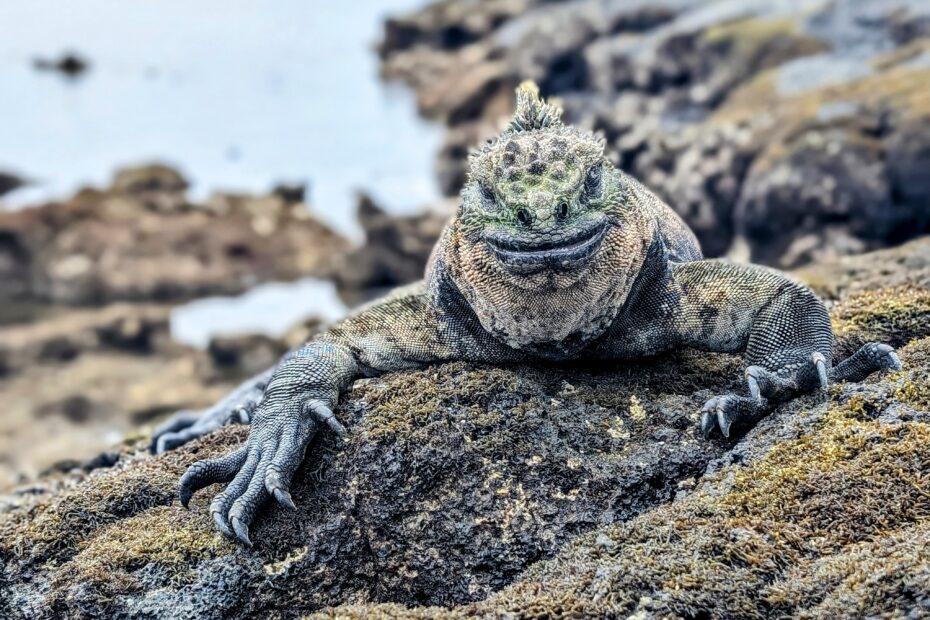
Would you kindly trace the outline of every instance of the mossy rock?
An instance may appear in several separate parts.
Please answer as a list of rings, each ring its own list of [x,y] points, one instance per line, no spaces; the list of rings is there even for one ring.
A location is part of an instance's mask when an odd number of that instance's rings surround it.
[[[698,408],[711,395],[742,389],[739,357],[685,351],[633,364],[494,367],[454,363],[357,382],[337,413],[352,430],[344,443],[325,436],[314,442],[294,484],[295,513],[270,507],[259,515],[250,550],[216,535],[207,506],[217,486],[197,494],[188,512],[175,503],[178,476],[195,460],[230,450],[247,436],[245,427],[228,427],[176,451],[155,458],[127,443],[116,466],[79,477],[50,478],[0,501],[0,617],[242,618],[256,616],[411,617],[623,615],[746,617],[927,613],[926,519],[930,516],[930,334],[926,330],[927,288],[877,276],[872,287],[841,294],[831,313],[845,343],[880,337],[899,344],[904,369],[805,396],[784,405],[741,439],[703,441],[696,434]]]
[[[897,402],[891,389],[902,374],[921,377],[921,390],[930,391],[926,353],[930,346],[928,337],[903,348],[902,357],[911,369],[860,385],[850,384],[834,390],[830,399],[798,412],[795,418],[768,418],[742,442],[741,447],[715,462],[693,491],[680,493],[674,501],[624,522],[599,528],[577,538],[554,559],[531,566],[514,584],[479,603],[448,610],[438,607],[411,609],[395,605],[348,605],[320,612],[314,618],[616,617],[753,618],[784,617],[922,617],[930,613],[930,419],[928,410],[917,411]]]
[[[348,601],[395,601],[408,605],[452,605],[480,600],[507,585],[534,561],[551,557],[575,535],[634,515],[672,500],[680,481],[694,478],[728,447],[724,442],[707,444],[696,436],[697,411],[709,394],[734,389],[739,383],[739,359],[732,356],[683,352],[642,365],[611,367],[488,367],[455,363],[358,382],[339,410],[341,418],[352,425],[351,437],[342,445],[327,437],[315,442],[292,490],[299,511],[266,510],[254,530],[254,550],[230,544],[215,532],[207,507],[213,488],[197,495],[188,512],[175,501],[177,479],[190,462],[227,450],[245,437],[245,428],[229,427],[177,451],[153,458],[127,446],[116,468],[96,471],[83,480],[48,481],[39,494],[14,496],[0,519],[0,554],[7,566],[7,583],[0,590],[15,609],[34,608],[42,613],[70,617],[161,617],[166,614],[197,617],[306,613]]]

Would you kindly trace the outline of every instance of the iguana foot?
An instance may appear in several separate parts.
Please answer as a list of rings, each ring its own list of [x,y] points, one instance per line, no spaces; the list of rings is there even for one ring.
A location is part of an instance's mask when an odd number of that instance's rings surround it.
[[[731,394],[712,398],[707,401],[701,410],[701,431],[705,439],[709,438],[714,429],[718,428],[725,437],[730,437],[732,430],[743,430],[751,427],[764,417],[769,411],[768,402],[763,398],[758,400],[754,398],[734,395]]]
[[[293,475],[303,459],[305,449],[319,426],[325,425],[341,436],[347,431],[336,419],[331,409],[320,400],[310,400],[304,405],[305,411],[301,413],[300,406],[292,403],[272,417],[260,418],[263,424],[254,426],[245,446],[226,456],[197,462],[190,466],[180,481],[179,500],[186,507],[194,492],[211,484],[232,481],[223,491],[216,495],[210,507],[215,523],[221,532],[250,546],[249,528],[259,508],[271,497],[286,508],[296,509],[288,489]]]
[[[207,434],[224,425],[238,423],[249,424],[251,412],[247,407],[227,409],[216,406],[202,411],[180,411],[154,430],[150,448],[153,454],[160,454],[178,447],[192,440]]]
[[[150,448],[153,453],[158,454],[168,451],[215,430],[223,425],[235,423],[249,424],[272,372],[268,371],[244,382],[226,397],[214,406],[202,411],[180,411],[154,430]]]
[[[774,354],[761,365],[752,365],[747,367],[744,374],[751,397],[756,399],[765,398],[771,401],[780,402],[791,399],[801,393],[805,393],[817,388],[826,388],[828,384],[828,373],[829,361],[820,351],[806,352],[795,351]]]
[[[341,436],[347,432],[332,412],[339,390],[327,380],[326,364],[343,354],[328,345],[319,345],[302,356],[293,357],[280,365],[268,383],[263,397],[255,410],[248,438],[244,446],[228,455],[197,462],[191,465],[180,481],[179,498],[185,507],[196,491],[216,482],[229,482],[228,486],[213,498],[210,511],[219,530],[228,536],[237,538],[246,545],[252,545],[248,530],[261,506],[272,497],[285,508],[295,509],[289,490],[291,481],[304,456],[305,449],[319,429],[326,427]]]
[[[709,437],[714,428],[718,428],[728,438],[733,430],[747,430],[767,415],[776,403],[783,402],[817,387],[826,388],[828,382],[827,359],[821,352],[782,351],[772,355],[766,362],[769,368],[761,365],[751,365],[746,368],[744,375],[749,393],[748,397],[732,395],[711,398],[702,409],[701,431],[705,438]]]
[[[733,428],[749,428],[768,414],[774,404],[785,401],[816,388],[826,388],[830,382],[861,380],[873,372],[884,369],[901,370],[901,363],[892,346],[880,343],[870,343],[861,347],[856,353],[833,368],[829,368],[827,358],[821,353],[780,352],[767,361],[770,365],[775,361],[784,363],[775,370],[771,370],[759,365],[753,365],[746,368],[745,373],[749,397],[730,395],[712,398],[702,407],[701,430],[704,437],[708,439],[714,428],[719,428],[724,436],[729,437]]]
[[[851,356],[838,364],[829,371],[831,381],[839,382],[844,381],[860,381],[873,372],[884,369],[900,370],[902,366],[899,358],[894,349],[889,345],[881,343],[869,343],[864,345]]]

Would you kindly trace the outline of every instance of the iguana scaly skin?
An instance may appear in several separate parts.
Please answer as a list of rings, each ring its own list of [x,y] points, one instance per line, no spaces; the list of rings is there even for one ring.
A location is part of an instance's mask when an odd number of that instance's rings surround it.
[[[779,402],[835,381],[858,380],[876,369],[901,367],[891,346],[871,343],[837,366],[831,364],[832,332],[827,310],[809,289],[768,268],[703,259],[696,238],[677,215],[639,183],[609,164],[600,138],[562,124],[559,109],[541,100],[533,84],[518,89],[516,113],[508,129],[470,157],[470,175],[461,195],[461,206],[434,249],[423,281],[403,288],[363,308],[283,359],[277,368],[251,380],[203,416],[180,415],[156,434],[155,447],[161,452],[231,421],[252,421],[247,444],[226,456],[194,463],[180,481],[180,500],[186,505],[194,491],[216,482],[230,483],[212,502],[211,510],[219,530],[250,545],[248,528],[260,506],[272,496],[283,506],[294,507],[287,489],[313,435],[323,426],[345,433],[333,414],[340,397],[356,378],[454,360],[499,364],[543,360],[639,358],[682,347],[721,352],[745,352],[747,393],[710,398],[702,410],[701,430],[706,437],[716,429],[726,435],[754,424]]]

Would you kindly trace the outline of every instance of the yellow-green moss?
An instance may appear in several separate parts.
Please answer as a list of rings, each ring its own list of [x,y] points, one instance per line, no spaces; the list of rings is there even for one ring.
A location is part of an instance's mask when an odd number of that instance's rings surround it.
[[[850,546],[841,553],[805,563],[793,569],[785,579],[773,585],[769,590],[769,601],[801,608],[794,616],[800,618],[879,617],[904,618],[917,607],[916,598],[930,589],[930,522],[926,521],[911,525],[907,525],[887,535]],[[884,592],[886,596],[868,596],[868,592]]]
[[[512,372],[492,367],[474,369],[466,373],[467,364],[450,364],[418,371],[392,374],[356,389],[353,396],[367,402],[372,407],[359,430],[372,439],[405,435],[437,413],[440,403],[461,393],[479,402],[489,394],[506,389],[517,390],[517,384]]]
[[[895,387],[894,397],[900,402],[921,411],[930,411],[930,336],[912,341],[898,352],[904,368],[888,377],[889,383]]]
[[[140,514],[102,528],[91,538],[81,544],[79,553],[55,572],[53,579],[54,586],[61,591],[66,584],[83,584],[122,593],[137,590],[141,586],[133,576],[134,572],[150,564],[155,564],[163,570],[169,584],[176,586],[190,578],[190,567],[197,562],[233,553],[235,546],[216,531],[209,519],[176,505],[154,507]]]
[[[613,363],[610,368],[594,371],[586,367],[567,366],[557,375],[564,379],[558,386],[552,384],[553,373],[547,369],[524,367],[498,368],[454,363],[412,372],[391,374],[357,387],[351,396],[368,404],[366,416],[354,430],[372,441],[412,437],[426,425],[446,423],[447,418],[441,414],[450,404],[468,402],[473,412],[468,423],[477,429],[494,427],[500,424],[502,416],[516,418],[535,415],[559,415],[568,408],[580,406],[597,407],[620,416],[627,432],[649,432],[648,417],[657,408],[656,397],[670,394],[690,395],[701,389],[730,390],[732,382],[739,382],[741,361],[738,356],[691,351],[680,351],[673,355],[634,364]],[[482,436],[482,449],[492,449],[489,443],[508,439]],[[502,395],[506,395],[507,405],[500,407],[491,406]],[[602,425],[606,434],[611,422]]]
[[[710,609],[722,617],[765,617],[770,607],[790,603],[777,596],[784,588],[780,580],[784,568],[885,534],[903,524],[930,519],[930,425],[913,423],[899,426],[881,425],[861,416],[854,407],[836,404],[815,433],[776,445],[764,459],[747,467],[732,467],[718,473],[717,480],[731,480],[726,494],[702,490],[677,503],[586,537],[558,559],[530,570],[521,581],[478,607],[485,611],[526,613],[531,609],[553,613],[568,603],[590,615],[632,612],[637,609],[689,615]],[[659,592],[656,600],[642,601],[641,592]]]
[[[174,497],[178,472],[167,473],[150,467],[141,466],[137,469],[100,475],[48,502],[43,502],[31,509],[28,520],[0,545],[17,556],[28,555],[39,558],[71,553],[80,540],[98,528],[126,516],[137,513],[159,503],[166,503]],[[0,524],[0,531],[4,531],[5,519]]]
[[[199,458],[204,458],[228,450],[229,446],[243,440],[247,428],[228,427],[195,444],[154,458],[143,457],[139,461],[128,455],[122,458],[132,460],[113,469],[96,471],[85,480],[35,504],[0,515],[0,553],[39,562],[68,560],[86,540],[92,540],[98,531],[109,524],[130,518],[155,507],[172,503],[176,499],[178,479],[188,465]]]
[[[867,418],[861,399],[853,398],[848,403],[836,405],[826,414],[824,426],[816,432],[792,441],[776,444],[761,463],[736,472],[732,489],[718,504],[733,509],[735,515],[763,516],[796,526],[801,525],[818,530],[805,502],[808,495],[818,495],[832,492],[836,495],[854,492],[852,483],[843,488],[829,488],[830,477],[846,479],[846,472],[857,471],[862,475],[862,485],[894,484],[895,472],[900,470],[899,460],[909,458],[930,440],[930,425],[916,424],[899,427],[880,424]],[[831,523],[830,537],[841,537],[845,519]],[[849,519],[848,528],[857,529],[863,525]],[[846,531],[852,540],[861,534],[857,531]],[[873,505],[875,515],[882,514],[881,505]],[[930,453],[923,464],[930,469]],[[930,503],[923,507],[930,512]],[[828,532],[816,531],[817,536]]]
[[[930,335],[930,290],[911,286],[897,287],[865,291],[850,296],[839,303],[832,311],[833,330],[840,345],[845,348],[845,353],[850,353],[864,342],[877,341],[899,346],[915,338],[921,338]]]

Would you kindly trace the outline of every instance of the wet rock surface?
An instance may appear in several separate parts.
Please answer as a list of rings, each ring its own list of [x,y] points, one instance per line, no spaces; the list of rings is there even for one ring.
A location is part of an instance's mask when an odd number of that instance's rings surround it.
[[[887,265],[917,265],[928,255],[930,241],[923,239],[854,266],[846,259],[820,267],[819,277],[840,283],[852,275],[856,287],[837,287],[831,301],[839,353],[865,339],[880,338],[900,346],[904,370],[875,375],[860,383],[841,384],[784,405],[742,439],[702,441],[695,432],[698,408],[709,395],[740,388],[739,358],[685,351],[636,364],[499,368],[450,364],[357,382],[337,412],[352,431],[342,444],[327,436],[315,441],[292,489],[298,511],[265,510],[253,531],[253,549],[239,548],[213,531],[208,507],[212,488],[197,495],[189,512],[176,503],[177,477],[193,461],[228,450],[245,439],[245,427],[229,427],[174,452],[156,457],[144,453],[145,439],[122,444],[106,469],[49,476],[0,502],[0,597],[12,617],[298,617],[319,611],[325,617],[418,617],[608,615],[748,617],[887,614],[918,617],[929,609],[926,517],[930,516],[930,400],[930,291],[918,266],[911,280]]]
[[[238,293],[257,283],[270,280],[289,280],[308,275],[328,276],[340,255],[348,248],[347,242],[312,216],[304,204],[290,202],[279,195],[259,196],[217,194],[203,204],[190,203],[185,196],[187,181],[176,171],[162,164],[119,170],[107,190],[83,190],[69,201],[0,214],[0,302],[36,302],[66,304],[98,304],[115,301],[175,301],[204,295]]]
[[[559,97],[569,121],[604,133],[612,160],[654,190],[687,220],[709,256],[730,255],[787,268],[895,244],[928,231],[930,214],[924,170],[930,146],[930,61],[930,7],[915,0],[748,2],[665,0],[654,2],[540,2],[517,0],[484,3],[444,0],[388,23],[380,49],[384,76],[407,82],[415,91],[423,114],[442,120],[449,128],[437,167],[443,191],[454,196],[463,182],[468,149],[497,133],[511,110],[513,87],[523,79],[536,79],[544,95]]]

